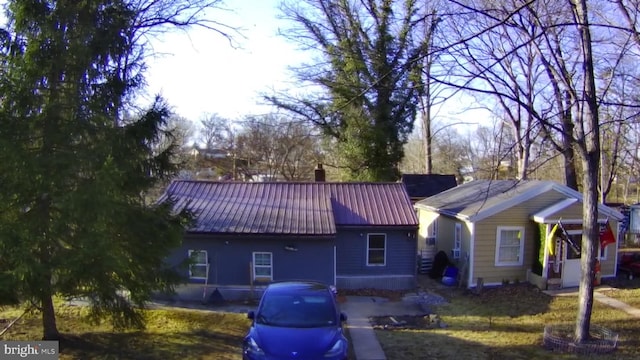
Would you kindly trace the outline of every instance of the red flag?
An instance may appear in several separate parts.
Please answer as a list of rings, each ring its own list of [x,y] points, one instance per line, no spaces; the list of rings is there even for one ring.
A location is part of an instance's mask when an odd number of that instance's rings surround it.
[[[608,245],[614,243],[615,243],[615,237],[609,223],[608,219],[605,224],[601,224],[600,227],[599,237],[601,249],[603,249]]]

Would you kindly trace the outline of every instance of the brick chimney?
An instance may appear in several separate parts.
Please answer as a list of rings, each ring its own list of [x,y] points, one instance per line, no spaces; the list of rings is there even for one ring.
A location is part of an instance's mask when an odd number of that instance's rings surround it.
[[[315,172],[315,181],[318,182],[325,182],[325,171],[321,163],[319,163],[318,162],[317,167],[314,172]]]

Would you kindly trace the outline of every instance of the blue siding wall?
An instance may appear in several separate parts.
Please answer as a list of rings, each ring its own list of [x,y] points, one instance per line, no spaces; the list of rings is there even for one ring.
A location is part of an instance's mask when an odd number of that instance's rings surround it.
[[[189,250],[206,250],[210,262],[209,284],[230,288],[248,288],[250,283],[250,264],[253,252],[271,252],[273,257],[273,281],[281,281],[298,279],[312,280],[335,285],[339,288],[354,289],[360,288],[407,289],[415,287],[417,243],[415,239],[416,229],[397,229],[381,227],[373,228],[369,227],[357,229],[339,229],[336,239],[269,237],[224,237],[206,234],[187,234],[181,247],[175,250],[168,260],[171,265],[179,264],[187,259]],[[385,266],[367,266],[367,246],[368,234],[386,234]],[[193,296],[187,296],[196,299],[203,293],[200,285],[192,288]],[[192,285],[202,284],[204,280],[189,280]],[[294,246],[298,251],[285,250],[286,245]],[[183,268],[183,275],[188,276],[188,269]],[[334,245],[336,249],[336,261],[334,265]]]
[[[280,281],[298,279],[314,280],[334,285],[334,241],[330,239],[294,238],[288,239],[284,237],[270,239],[266,238],[218,237],[212,235],[196,234],[187,234],[181,247],[173,252],[168,261],[173,267],[187,259],[189,250],[206,250],[210,262],[209,284],[228,285],[250,285],[250,264],[253,260],[252,252],[271,252],[273,260],[273,281]],[[293,245],[298,251],[285,250],[285,245]],[[203,283],[199,280],[191,280],[192,283]],[[188,270],[183,268],[183,274],[188,275]]]
[[[415,236],[416,230],[397,230],[386,228],[367,228],[365,229],[346,230],[340,229],[337,236],[337,273],[339,276],[348,275],[363,275],[367,276],[378,275],[416,275],[416,262],[417,246]],[[369,233],[381,233],[386,234],[386,264],[383,266],[367,266],[367,241]]]
[[[371,228],[339,229],[337,239],[337,275],[336,284],[339,289],[350,289],[371,288],[397,290],[405,290],[415,288],[416,284],[417,262],[416,255],[417,251],[416,234],[416,229],[396,229],[387,227]],[[385,265],[367,266],[367,252],[368,234],[386,234],[385,259]]]

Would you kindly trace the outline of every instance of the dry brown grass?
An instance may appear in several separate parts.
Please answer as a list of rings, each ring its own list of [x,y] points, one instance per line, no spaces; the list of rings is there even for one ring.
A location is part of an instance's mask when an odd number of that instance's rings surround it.
[[[456,289],[448,289],[444,295],[451,301],[446,305],[434,307],[435,311],[449,327],[442,329],[391,331],[379,330],[375,331],[389,359],[480,359],[580,359],[578,355],[553,353],[542,347],[543,328],[547,324],[575,324],[577,312],[577,297],[551,297],[528,285],[511,285],[500,288],[486,289],[480,296]],[[625,313],[596,302],[593,309],[592,323],[601,325],[618,333],[620,337],[618,350],[613,354],[598,356],[598,359],[640,359],[640,320],[631,318]]]
[[[92,325],[83,320],[87,310],[83,307],[58,304],[58,326],[64,338],[60,343],[60,359],[214,359],[229,360],[241,358],[241,346],[242,339],[249,325],[249,321],[244,314],[216,313],[207,311],[172,309],[146,310],[147,328],[143,331],[115,331],[107,324]],[[2,338],[2,340],[34,340],[42,338],[41,319],[35,314],[23,316]],[[10,308],[0,309],[0,318],[10,321],[22,313],[22,309]]]
[[[108,324],[93,325],[86,321],[87,308],[80,306],[70,306],[58,301],[57,308],[57,318],[59,330],[65,338],[60,344],[60,359],[68,360],[75,359],[112,359],[135,360],[149,359],[168,360],[176,359],[183,360],[193,359],[208,360],[234,360],[241,359],[241,347],[242,339],[251,324],[245,314],[239,314],[175,308],[166,308],[146,311],[147,327],[144,331],[113,331]],[[41,320],[38,314],[28,314],[16,323],[0,340],[36,340],[42,338]],[[0,309],[0,330],[12,320],[20,316],[23,312],[22,308],[6,307]],[[355,359],[351,342],[349,352],[350,359]],[[347,339],[349,335],[345,328]]]
[[[377,330],[377,335],[389,360],[410,359],[580,359],[575,355],[553,353],[541,347],[543,327],[551,323],[573,324],[577,313],[577,299],[573,297],[550,297],[527,285],[511,285],[506,287],[487,289],[479,296],[456,288],[440,287],[434,290],[449,300],[450,304],[432,307],[449,327],[442,329],[389,331]],[[61,345],[61,359],[240,359],[240,342],[249,325],[245,315],[192,310],[171,309],[151,310],[146,312],[149,327],[144,331],[114,332],[108,324],[92,325],[81,320],[86,313],[86,308],[58,304],[58,326],[67,338]],[[598,356],[598,359],[640,359],[640,320],[630,318],[627,314],[595,302],[591,323],[602,325],[620,334],[619,348],[614,354]],[[41,338],[40,317],[29,315],[20,320],[1,340],[32,340]],[[640,307],[640,288],[613,290],[605,294]],[[0,318],[9,321],[22,313],[18,308],[2,308]]]

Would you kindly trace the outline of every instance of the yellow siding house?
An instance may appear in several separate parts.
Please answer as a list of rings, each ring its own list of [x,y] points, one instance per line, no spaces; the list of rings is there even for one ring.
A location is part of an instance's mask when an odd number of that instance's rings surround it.
[[[485,285],[498,285],[517,282],[530,281],[542,288],[578,286],[580,275],[580,252],[574,250],[571,243],[581,245],[582,229],[582,194],[568,187],[552,181],[479,180],[463,184],[415,203],[419,218],[418,247],[420,253],[446,252],[448,259],[460,269],[459,282],[468,287],[475,287],[481,282]],[[612,277],[616,275],[618,242],[603,247],[599,253],[600,277]],[[619,222],[624,217],[621,213],[604,205],[598,205],[598,221],[603,227],[608,224],[617,240]]]

